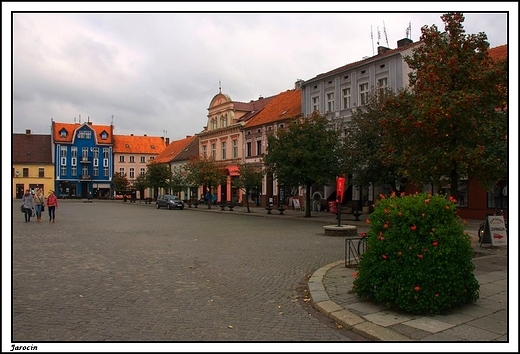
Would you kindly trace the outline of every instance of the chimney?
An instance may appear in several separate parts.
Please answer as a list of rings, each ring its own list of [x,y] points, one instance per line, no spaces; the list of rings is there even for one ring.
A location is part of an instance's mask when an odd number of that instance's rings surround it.
[[[378,55],[382,54],[390,50],[391,49],[386,47],[380,46],[379,45],[377,49],[378,51]]]
[[[134,136],[133,132],[131,135],[130,133],[130,136]]]
[[[413,43],[414,42],[410,39],[408,38],[404,38],[400,40],[397,43],[398,48],[400,48],[409,44]]]
[[[192,137],[192,135],[186,135],[186,138],[188,138]]]
[[[90,121],[88,121],[88,125],[92,125],[92,122]]]
[[[31,130],[27,129],[26,131],[26,135],[30,135],[31,134]]]
[[[305,81],[301,79],[297,79],[297,81],[295,83],[295,89],[301,89],[302,86],[304,82]]]
[[[170,145],[169,144],[169,138],[167,137],[166,136],[165,141],[166,146]]]
[[[144,134],[145,138],[147,135],[148,134]]]

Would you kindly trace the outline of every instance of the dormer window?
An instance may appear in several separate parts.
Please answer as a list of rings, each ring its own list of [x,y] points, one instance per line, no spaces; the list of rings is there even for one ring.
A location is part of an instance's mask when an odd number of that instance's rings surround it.
[[[61,138],[63,138],[67,137],[68,133],[66,129],[64,127],[59,133]]]
[[[155,149],[155,146],[153,145],[150,146],[152,147],[150,148]]]
[[[105,131],[104,130],[101,134],[101,138],[102,140],[106,140],[108,137],[108,133]]]
[[[129,144],[125,144],[125,147],[128,148],[130,147]]]

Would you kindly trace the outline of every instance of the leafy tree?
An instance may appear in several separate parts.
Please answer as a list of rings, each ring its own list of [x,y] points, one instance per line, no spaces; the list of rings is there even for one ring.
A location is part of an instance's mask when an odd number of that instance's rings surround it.
[[[174,193],[179,193],[184,190],[185,190],[188,185],[187,178],[186,180],[187,175],[187,171],[182,167],[178,169],[175,169],[172,173],[170,183],[170,188],[173,194]]]
[[[388,141],[396,147],[393,155],[389,157],[392,163],[403,166],[405,174],[416,184],[433,183],[441,186],[448,178],[452,197],[458,198],[457,186],[461,176],[470,176],[478,181],[485,188],[489,188],[507,174],[507,113],[507,76],[506,65],[502,62],[494,64],[488,53],[489,44],[484,32],[473,35],[466,35],[462,25],[465,17],[460,13],[448,13],[441,17],[445,24],[445,32],[441,33],[435,26],[422,28],[421,40],[423,44],[414,50],[412,56],[404,58],[413,71],[409,74],[411,95],[403,94],[388,104],[389,108],[400,112],[383,123],[383,128],[387,133]],[[401,148],[406,143],[406,149]]]
[[[148,186],[148,182],[145,174],[139,174],[133,182],[133,188],[139,191],[140,193],[141,200],[143,199],[145,190]]]
[[[225,182],[227,176],[223,165],[211,157],[202,157],[198,156],[190,159],[186,166],[188,172],[186,178],[187,182],[192,185],[203,185],[208,190],[210,190]],[[211,209],[211,199],[208,202],[208,209]]]
[[[157,198],[159,188],[168,189],[170,185],[171,173],[169,165],[152,162],[147,167],[146,178],[148,185],[154,189],[154,198]]]
[[[345,149],[344,156],[345,166],[344,170],[352,173],[352,184],[359,185],[367,185],[371,182],[376,185],[390,184],[395,192],[397,189],[397,185],[406,184],[405,180],[400,167],[387,158],[391,156],[393,147],[389,147],[385,145],[385,137],[382,127],[382,123],[386,118],[389,113],[385,104],[388,99],[395,96],[395,92],[385,91],[370,96],[368,104],[360,107],[353,112],[352,118],[346,129],[346,133],[344,145]]]
[[[338,130],[329,129],[329,123],[327,119],[316,112],[310,117],[299,119],[283,130],[279,130],[277,135],[268,136],[268,152],[265,157],[265,164],[268,170],[276,175],[279,183],[298,185],[306,188],[305,217],[311,217],[310,199],[311,195],[311,184],[329,185],[339,175],[343,174],[340,133]]]
[[[240,175],[238,179],[235,181],[235,185],[239,188],[243,190],[246,195],[246,201],[248,213],[250,213],[249,200],[247,196],[248,191],[262,185],[263,173],[260,169],[253,166],[249,164],[244,163],[239,165],[239,171]]]
[[[118,172],[117,172],[113,174],[112,182],[113,182],[116,193],[120,192],[124,192],[128,190],[130,183],[124,174],[122,174]]]

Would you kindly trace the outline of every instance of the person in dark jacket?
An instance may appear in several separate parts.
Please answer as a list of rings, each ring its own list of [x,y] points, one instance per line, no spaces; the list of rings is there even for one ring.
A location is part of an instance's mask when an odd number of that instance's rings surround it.
[[[28,188],[22,198],[22,204],[24,208],[25,222],[30,222],[30,219],[34,212],[34,201],[33,196],[30,191]]]

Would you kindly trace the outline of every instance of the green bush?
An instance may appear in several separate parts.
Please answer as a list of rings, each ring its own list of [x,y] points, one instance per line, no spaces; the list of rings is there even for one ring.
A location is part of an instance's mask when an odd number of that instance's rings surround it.
[[[438,314],[459,305],[475,302],[478,298],[479,284],[473,274],[474,266],[472,262],[473,252],[470,237],[464,231],[464,223],[455,213],[455,199],[446,200],[443,196],[422,193],[408,196],[393,196],[379,200],[370,218],[370,225],[367,235],[367,249],[362,256],[352,290],[361,298],[384,304],[391,308],[415,314]]]

